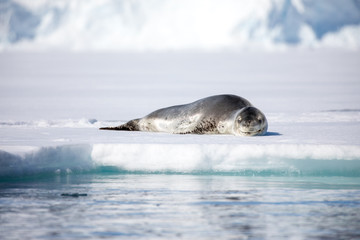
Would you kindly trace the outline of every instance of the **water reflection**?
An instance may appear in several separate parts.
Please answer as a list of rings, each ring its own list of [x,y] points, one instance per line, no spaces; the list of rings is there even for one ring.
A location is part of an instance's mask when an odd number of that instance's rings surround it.
[[[127,174],[85,175],[68,174],[40,180],[9,183],[0,185],[0,207],[2,220],[0,226],[8,231],[0,233],[0,239],[20,238],[25,230],[31,233],[33,229],[39,229],[29,238],[53,238],[54,234],[59,238],[116,238],[120,236],[135,239],[160,238],[211,239],[287,239],[295,237],[301,239],[321,239],[356,238],[360,236],[358,223],[360,218],[360,185],[358,179],[324,178],[271,178],[227,176],[161,175],[162,174],[132,175]],[[334,183],[330,189],[328,183]],[[22,230],[16,229],[21,224]]]

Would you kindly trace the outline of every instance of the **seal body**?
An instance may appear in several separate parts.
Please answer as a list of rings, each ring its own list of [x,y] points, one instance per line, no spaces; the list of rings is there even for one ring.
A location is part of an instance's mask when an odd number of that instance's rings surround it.
[[[107,127],[99,129],[106,130],[140,131],[161,132],[165,132],[177,134],[229,134],[245,136],[263,135],[266,133],[268,125],[266,117],[260,110],[256,108],[247,100],[241,97],[233,95],[217,95],[209,97],[187,104],[168,107],[157,110],[140,119],[135,119],[116,127]]]

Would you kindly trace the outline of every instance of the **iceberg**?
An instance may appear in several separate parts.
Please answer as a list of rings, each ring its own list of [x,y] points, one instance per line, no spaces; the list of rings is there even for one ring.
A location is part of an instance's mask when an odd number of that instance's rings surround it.
[[[45,0],[41,1],[7,0],[0,3],[0,49],[5,50],[13,49],[22,50],[47,50],[45,49],[80,51],[153,51],[186,50],[216,51],[229,50],[259,49],[274,50],[298,47],[313,48],[326,47],[344,48],[353,50],[359,49],[360,43],[358,35],[360,27],[360,2],[355,0],[321,0],[317,1],[305,0],[257,0],[239,1],[229,0],[221,1],[217,0],[205,1],[174,1],[154,0],[134,1],[124,0],[120,1],[110,0],[100,1],[92,0],[88,1],[76,0],[70,2]]]

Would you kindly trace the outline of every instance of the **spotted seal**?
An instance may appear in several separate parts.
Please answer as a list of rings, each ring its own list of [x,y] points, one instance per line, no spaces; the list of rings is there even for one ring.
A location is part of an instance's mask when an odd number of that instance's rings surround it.
[[[249,136],[262,135],[266,134],[268,126],[267,120],[265,116],[260,110],[256,108],[247,100],[241,97],[233,95],[217,95],[204,98],[188,104],[173,106],[157,110],[149,114],[142,118],[132,120],[119,126],[113,127],[104,127],[99,129],[104,130],[137,131],[164,132],[178,134],[231,134],[239,136]]]

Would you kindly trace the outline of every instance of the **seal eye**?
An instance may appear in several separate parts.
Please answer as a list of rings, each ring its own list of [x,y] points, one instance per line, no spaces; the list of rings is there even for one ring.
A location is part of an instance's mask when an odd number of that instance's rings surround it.
[[[262,119],[258,119],[259,124],[262,124]]]

